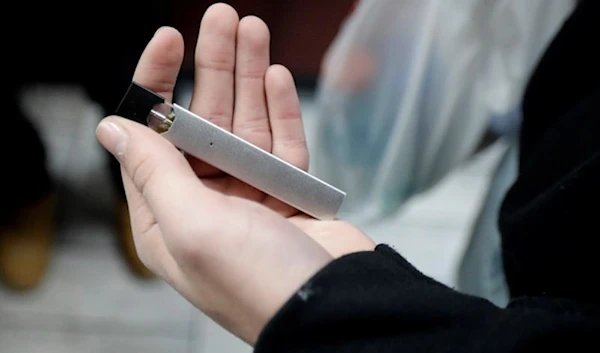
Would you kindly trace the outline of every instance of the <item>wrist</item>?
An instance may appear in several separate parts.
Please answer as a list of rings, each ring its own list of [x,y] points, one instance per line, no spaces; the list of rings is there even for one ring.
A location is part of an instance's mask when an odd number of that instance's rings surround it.
[[[319,251],[315,251],[310,258],[310,260],[303,263],[295,263],[281,269],[279,276],[275,277],[282,279],[278,281],[274,281],[267,294],[267,286],[264,287],[263,298],[266,298],[261,308],[257,308],[256,319],[253,324],[246,328],[247,333],[246,338],[242,338],[252,346],[256,343],[259,336],[266,326],[286,304],[293,298],[297,296],[303,298],[310,295],[310,290],[307,290],[307,283],[334,259],[329,253],[319,246]]]

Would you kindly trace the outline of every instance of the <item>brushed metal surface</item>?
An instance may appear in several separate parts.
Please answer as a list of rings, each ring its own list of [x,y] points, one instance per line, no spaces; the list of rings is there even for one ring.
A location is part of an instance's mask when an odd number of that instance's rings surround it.
[[[233,134],[173,103],[173,110],[175,118],[170,129],[162,134],[166,139],[185,152],[223,171],[317,219],[328,220],[334,219],[341,206],[346,193],[244,140]]]

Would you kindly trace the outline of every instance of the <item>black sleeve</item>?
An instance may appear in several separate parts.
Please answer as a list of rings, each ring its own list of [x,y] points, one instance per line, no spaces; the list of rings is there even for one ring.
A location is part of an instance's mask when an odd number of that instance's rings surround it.
[[[573,302],[548,299],[544,302],[536,300],[517,302],[508,308],[502,309],[485,300],[460,293],[422,274],[391,248],[380,244],[373,252],[364,252],[348,255],[332,262],[309,281],[295,294],[267,325],[261,334],[255,347],[257,353],[283,352],[288,353],[365,352],[523,352],[562,348],[572,352],[587,345],[598,345],[592,336],[600,333],[597,312]]]

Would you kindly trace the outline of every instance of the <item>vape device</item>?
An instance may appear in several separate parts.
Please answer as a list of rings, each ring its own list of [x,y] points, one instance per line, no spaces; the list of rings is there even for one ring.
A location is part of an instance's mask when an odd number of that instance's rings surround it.
[[[169,103],[162,97],[133,81],[115,113],[120,116],[148,126],[168,140],[176,147],[188,154],[195,157],[283,202],[316,219],[330,220],[335,218],[346,194],[342,191],[334,187],[264,150],[246,141],[226,130],[174,103]]]

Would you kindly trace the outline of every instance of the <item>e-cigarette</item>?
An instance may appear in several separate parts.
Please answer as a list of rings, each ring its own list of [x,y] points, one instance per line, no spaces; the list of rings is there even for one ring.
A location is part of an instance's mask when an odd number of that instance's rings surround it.
[[[248,142],[226,130],[174,103],[168,103],[163,97],[133,81],[115,113],[120,116],[148,126],[168,140],[176,147],[191,156],[195,157],[277,199],[316,219],[327,220],[334,219],[345,197],[345,193],[299,168]]]

